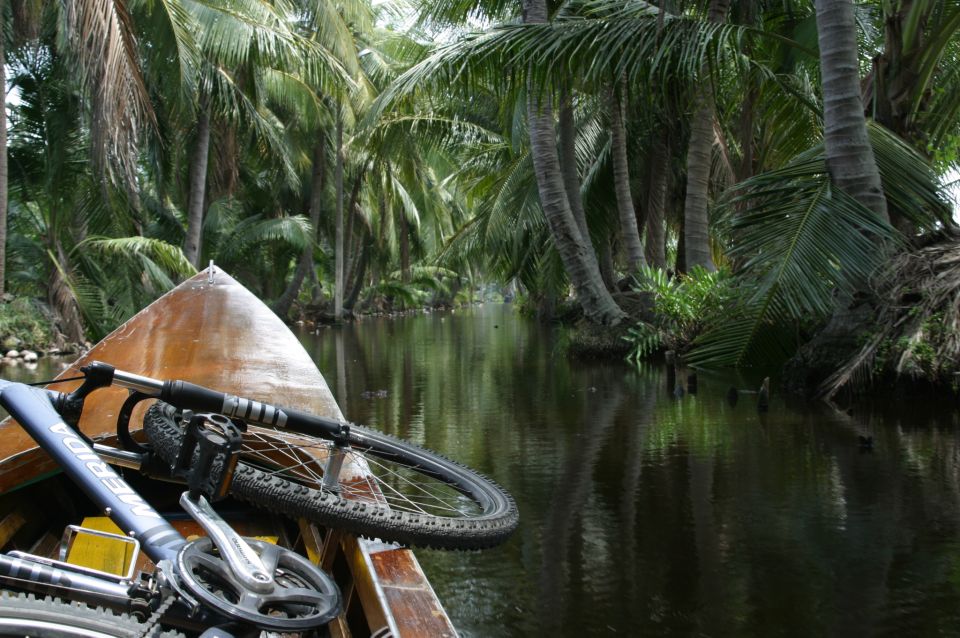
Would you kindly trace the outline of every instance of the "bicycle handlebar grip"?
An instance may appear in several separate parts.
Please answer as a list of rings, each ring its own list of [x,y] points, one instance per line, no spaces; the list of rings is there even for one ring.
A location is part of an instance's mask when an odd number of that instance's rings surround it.
[[[221,413],[226,395],[208,388],[184,381],[176,380],[164,382],[160,397],[164,401],[178,408],[199,411]]]
[[[159,398],[180,409],[217,413],[269,426],[286,427],[287,415],[283,410],[263,403],[215,391],[205,387],[178,380],[165,382]]]
[[[310,429],[318,428],[330,434],[339,434],[341,425],[338,421],[291,409],[281,408],[257,401],[215,391],[205,387],[178,380],[165,382],[160,395],[160,399],[180,409],[218,413],[257,424],[281,428],[292,426],[298,426]]]

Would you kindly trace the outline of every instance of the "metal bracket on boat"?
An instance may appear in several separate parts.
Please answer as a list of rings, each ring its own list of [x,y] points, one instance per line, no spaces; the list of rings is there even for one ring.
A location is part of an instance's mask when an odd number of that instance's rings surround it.
[[[214,261],[212,259],[209,261],[208,272],[208,284],[213,284],[214,282],[215,269],[214,265]]]
[[[349,437],[350,429],[350,425],[342,424],[339,432],[330,448],[327,462],[322,480],[322,488],[335,492],[340,490],[339,477],[349,445],[347,441]]]

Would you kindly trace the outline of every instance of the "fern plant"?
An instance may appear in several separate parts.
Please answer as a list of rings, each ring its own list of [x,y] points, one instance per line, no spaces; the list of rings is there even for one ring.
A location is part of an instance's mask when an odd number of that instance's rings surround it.
[[[628,330],[626,338],[633,346],[627,358],[635,363],[661,349],[671,349],[681,353],[686,352],[699,335],[733,304],[733,289],[729,273],[725,270],[710,272],[701,267],[695,267],[689,273],[670,278],[663,270],[643,265],[636,276],[635,291],[649,296],[652,303],[652,315],[649,321],[642,320]]]

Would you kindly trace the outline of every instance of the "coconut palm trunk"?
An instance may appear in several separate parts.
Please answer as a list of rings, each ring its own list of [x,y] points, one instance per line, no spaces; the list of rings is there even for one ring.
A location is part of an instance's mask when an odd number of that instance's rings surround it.
[[[611,121],[611,151],[613,166],[614,186],[622,240],[630,271],[635,273],[645,262],[630,186],[630,182],[627,153],[626,130],[624,122],[623,101],[622,91],[620,97],[612,86],[607,86],[607,98]]]
[[[531,151],[541,203],[553,239],[586,317],[590,322],[606,325],[617,325],[627,316],[616,304],[603,283],[592,247],[579,231],[568,201],[560,166],[552,106],[549,97],[540,95],[535,88],[528,94],[527,111]],[[524,23],[541,24],[548,22],[545,0],[524,0]]]
[[[349,249],[345,249],[344,286],[345,291],[351,288],[347,285],[352,281],[353,275],[359,256],[360,246],[359,242],[362,238],[356,238],[355,223],[359,216],[359,202],[360,192],[365,176],[365,169],[360,167],[354,179],[348,204],[345,210],[346,223],[345,234],[345,245],[349,245]],[[349,310],[349,305],[344,301],[344,309]],[[350,293],[345,293],[348,298]]]
[[[345,308],[352,311],[355,307],[360,294],[363,288],[363,284],[366,278],[370,249],[370,241],[364,241],[360,250],[360,254],[358,262],[354,270],[354,277],[352,286],[345,302]],[[361,232],[361,238],[366,239],[366,231]]]
[[[48,287],[48,301],[56,316],[61,329],[69,342],[79,344],[85,341],[85,332],[78,301],[68,279],[68,274],[71,270],[67,255],[60,241],[54,238],[50,246],[49,251],[51,258],[55,258],[51,272]]]
[[[405,214],[402,208],[399,212],[398,226],[400,259],[401,280],[404,284],[411,282],[411,262],[409,235],[410,229]]]
[[[309,215],[312,231],[312,237],[301,253],[298,263],[291,281],[274,306],[274,311],[280,318],[286,318],[292,304],[299,294],[302,284],[308,273],[313,267],[313,255],[320,217],[323,187],[325,176],[325,156],[323,139],[322,134],[314,148],[313,157],[313,165],[309,206]]]
[[[701,94],[691,124],[691,129],[687,157],[687,188],[684,211],[685,223],[685,265],[688,270],[700,265],[708,270],[715,270],[709,243],[708,195],[713,135],[713,121],[714,111],[712,99]]]
[[[342,317],[343,311],[344,287],[344,257],[343,253],[344,243],[344,191],[343,187],[344,171],[343,126],[343,115],[338,111],[336,127],[336,154],[335,177],[336,206],[335,229],[335,276],[334,299],[334,317],[338,320]]]
[[[576,130],[574,116],[572,91],[564,86],[561,90],[560,104],[558,114],[560,162],[566,191],[569,204],[578,228],[583,238],[589,241],[590,237],[581,196],[581,185],[578,164],[576,156]]]
[[[708,65],[704,63],[701,69],[701,75],[694,102],[694,111],[690,127],[690,137],[687,154],[687,187],[684,210],[684,223],[685,267],[688,271],[697,265],[712,271],[716,269],[711,254],[709,238],[708,197],[712,147],[714,139],[713,122],[715,110],[712,89],[708,80],[710,74]],[[709,22],[723,23],[731,0],[711,0],[708,12]]]
[[[0,295],[5,294],[5,267],[7,224],[8,192],[7,132],[6,108],[6,85],[4,36],[5,26],[3,21],[4,13],[4,2],[0,2],[0,92],[2,92],[3,100],[0,110]]]
[[[189,173],[190,177],[188,203],[188,222],[186,235],[184,243],[184,255],[190,263],[199,268],[204,210],[204,202],[209,154],[210,136],[210,117],[206,101],[202,101],[200,105],[196,130],[196,138],[193,156],[191,158]]]
[[[574,115],[572,90],[562,86],[558,114],[558,123],[560,162],[566,193],[572,214],[584,241],[592,246],[592,240],[587,222],[581,194],[581,184],[578,163],[576,156],[576,131]],[[608,238],[602,238],[599,245],[599,253],[595,252],[597,258],[602,280],[608,290],[613,290],[615,285],[615,276],[612,255]]]
[[[815,0],[823,91],[824,117],[824,142],[827,165],[832,181],[836,186],[884,219],[889,221],[886,202],[872,148],[869,142],[860,89],[857,31],[852,0]]]
[[[668,137],[666,132],[654,133],[649,172],[649,187],[647,197],[646,232],[645,256],[649,264],[658,268],[665,269],[667,265],[665,250],[665,213],[667,184],[669,173],[669,162]]]

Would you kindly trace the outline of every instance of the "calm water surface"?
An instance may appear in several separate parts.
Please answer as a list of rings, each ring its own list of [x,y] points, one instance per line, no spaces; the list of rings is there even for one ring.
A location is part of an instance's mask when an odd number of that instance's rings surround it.
[[[960,430],[952,404],[854,408],[851,414],[773,399],[769,414],[757,415],[754,396],[744,395],[735,406],[725,398],[730,386],[755,387],[755,381],[701,376],[696,396],[672,397],[659,366],[637,370],[624,365],[571,362],[558,353],[562,335],[515,315],[511,306],[489,305],[468,310],[396,319],[372,319],[302,337],[349,419],[407,438],[462,461],[494,477],[516,496],[522,519],[520,529],[506,546],[478,553],[416,552],[453,621],[464,636],[659,636],[960,635]],[[874,450],[859,450],[857,435],[874,436]]]

